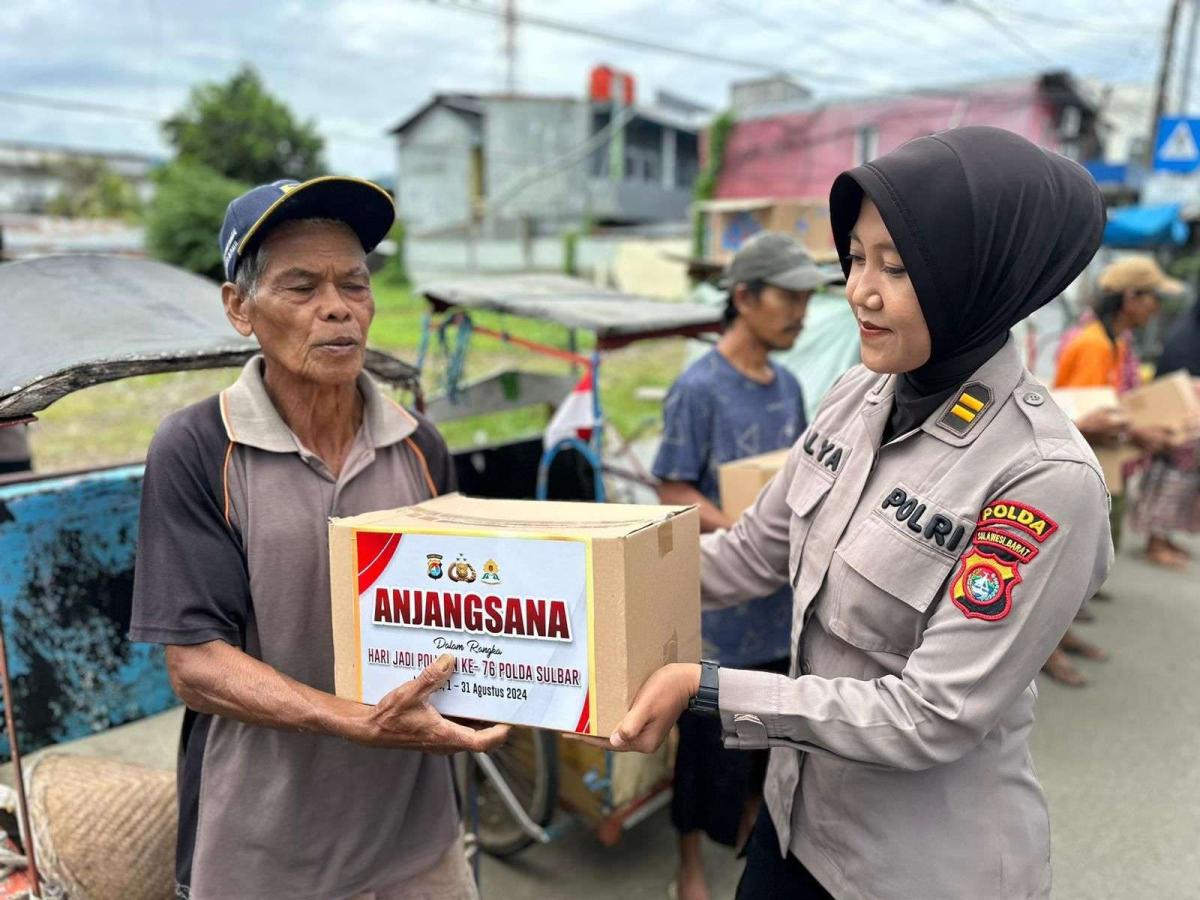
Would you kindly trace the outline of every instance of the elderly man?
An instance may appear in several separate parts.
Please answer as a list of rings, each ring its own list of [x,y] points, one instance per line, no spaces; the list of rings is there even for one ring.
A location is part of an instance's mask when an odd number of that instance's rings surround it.
[[[227,317],[239,334],[257,337],[262,349],[231,388],[165,419],[148,452],[136,569],[132,639],[165,644],[171,682],[186,705],[179,761],[178,895],[196,900],[244,898],[471,898],[477,896],[463,854],[449,762],[440,754],[493,748],[506,736],[502,725],[476,730],[444,719],[427,700],[448,678],[454,661],[446,656],[372,707],[334,697],[326,519],[414,503],[453,487],[453,468],[444,443],[430,424],[387,399],[361,371],[374,304],[365,255],[385,236],[395,216],[390,196],[369,182],[333,177],[262,185],[230,203],[220,237],[226,277],[221,293]]]

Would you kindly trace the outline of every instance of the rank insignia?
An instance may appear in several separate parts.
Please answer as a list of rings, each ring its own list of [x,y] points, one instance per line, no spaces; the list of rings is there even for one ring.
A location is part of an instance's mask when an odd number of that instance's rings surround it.
[[[950,587],[950,598],[966,617],[996,622],[1007,616],[1012,607],[1014,589],[1021,581],[1020,566],[1031,562],[1039,553],[1039,546],[1058,529],[1057,523],[1034,507],[1015,501],[999,500],[989,504],[982,510],[968,550],[961,560],[959,569]]]
[[[960,436],[967,434],[974,426],[976,422],[993,402],[992,390],[981,382],[970,382],[964,386],[952,404],[938,420],[938,425]]]

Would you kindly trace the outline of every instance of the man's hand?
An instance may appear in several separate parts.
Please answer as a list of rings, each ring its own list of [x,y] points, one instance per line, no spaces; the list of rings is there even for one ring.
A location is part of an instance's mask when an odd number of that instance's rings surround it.
[[[364,722],[363,733],[354,740],[366,746],[407,749],[430,753],[447,754],[463,751],[487,752],[503,744],[509,733],[509,725],[495,725],[477,729],[445,719],[429,702],[429,698],[447,682],[453,673],[455,658],[449,654],[443,654],[411,681],[391,691],[374,706]]]
[[[1171,449],[1174,444],[1175,436],[1171,429],[1160,426],[1133,427],[1129,432],[1129,439],[1140,449],[1149,453],[1161,453]]]
[[[1115,441],[1127,427],[1127,420],[1123,413],[1117,408],[1105,408],[1095,410],[1085,415],[1075,422],[1076,426],[1088,441],[1094,443],[1102,443]]]
[[[649,678],[636,695],[632,705],[610,738],[609,747],[614,750],[650,753],[660,746],[692,698],[699,690],[700,668],[698,664],[675,663],[662,667]]]

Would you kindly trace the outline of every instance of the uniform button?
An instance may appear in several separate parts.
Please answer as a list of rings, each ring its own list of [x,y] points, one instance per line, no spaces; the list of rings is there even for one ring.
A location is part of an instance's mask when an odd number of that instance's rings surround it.
[[[1025,394],[1023,399],[1026,404],[1036,407],[1042,405],[1045,401],[1044,395],[1036,391],[1032,391]]]

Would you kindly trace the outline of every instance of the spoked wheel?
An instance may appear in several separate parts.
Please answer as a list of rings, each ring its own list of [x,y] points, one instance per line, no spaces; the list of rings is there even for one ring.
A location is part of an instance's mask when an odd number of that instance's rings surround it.
[[[476,780],[478,811],[478,846],[490,855],[501,858],[513,855],[534,843],[538,839],[510,810],[503,795],[506,786],[512,798],[534,824],[540,828],[550,824],[557,803],[558,767],[556,735],[552,732],[525,728],[514,728],[506,744],[486,756],[491,765],[480,763],[473,754],[465,754],[463,760],[468,776]]]

